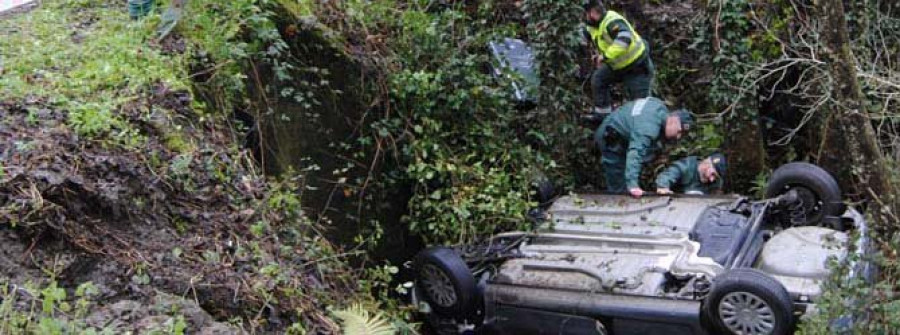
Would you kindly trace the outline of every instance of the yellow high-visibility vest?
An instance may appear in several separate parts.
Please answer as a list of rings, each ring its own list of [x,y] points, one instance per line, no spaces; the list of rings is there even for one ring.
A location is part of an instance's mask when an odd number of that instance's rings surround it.
[[[605,62],[615,70],[624,68],[638,60],[646,49],[646,45],[635,29],[632,26],[623,16],[616,12],[609,10],[598,27],[586,27],[592,39],[596,44],[605,58]],[[610,36],[608,32],[608,25],[617,20],[623,20],[628,27],[632,34],[631,42],[623,52],[617,50],[614,46],[615,36]]]

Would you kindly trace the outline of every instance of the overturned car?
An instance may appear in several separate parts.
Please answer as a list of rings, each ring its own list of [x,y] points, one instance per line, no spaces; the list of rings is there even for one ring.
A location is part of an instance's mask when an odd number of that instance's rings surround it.
[[[497,235],[482,244],[454,248],[433,247],[420,252],[413,265],[416,276],[413,298],[436,334],[482,333],[487,334],[790,334],[800,316],[814,311],[822,292],[822,283],[829,275],[828,259],[844,261],[850,253],[864,254],[867,247],[865,219],[855,210],[844,206],[837,183],[826,171],[808,163],[791,163],[776,169],[767,187],[767,199],[755,201],[742,197],[661,196],[638,199],[617,195],[569,195],[558,198],[541,215],[539,228],[532,232],[510,232]],[[870,276],[869,265],[861,261],[851,264],[851,276]],[[857,230],[860,237],[851,243],[849,230]]]

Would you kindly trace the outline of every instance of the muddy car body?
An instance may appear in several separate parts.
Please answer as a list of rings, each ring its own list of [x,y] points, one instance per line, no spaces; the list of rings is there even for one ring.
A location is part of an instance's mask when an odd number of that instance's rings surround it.
[[[617,195],[569,195],[558,198],[542,212],[539,228],[531,232],[502,233],[481,244],[454,248],[434,247],[421,252],[414,263],[417,277],[414,298],[436,333],[543,334],[791,334],[800,315],[813,312],[822,292],[822,283],[830,276],[829,260],[844,261],[860,258],[847,255],[866,253],[865,221],[859,213],[840,204],[836,182],[822,170],[809,164],[793,163],[779,169],[770,181],[767,199],[754,201],[741,197],[658,196],[638,199]],[[868,276],[871,272],[866,263],[851,263],[851,276]],[[850,229],[856,229],[862,237],[850,242]]]

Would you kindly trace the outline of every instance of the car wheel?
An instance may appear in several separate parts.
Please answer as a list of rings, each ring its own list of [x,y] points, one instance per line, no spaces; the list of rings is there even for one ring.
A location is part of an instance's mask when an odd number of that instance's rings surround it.
[[[766,198],[773,198],[792,190],[796,191],[801,203],[800,207],[792,214],[797,216],[799,222],[793,222],[794,224],[811,225],[820,225],[826,216],[839,216],[844,213],[845,207],[842,201],[842,194],[837,182],[827,171],[813,164],[800,162],[795,162],[784,165],[775,170],[767,184],[766,193]]]
[[[459,318],[465,318],[473,314],[476,288],[476,282],[469,268],[459,255],[452,249],[444,247],[433,247],[422,251],[418,254],[415,261],[416,279],[417,286],[426,301],[435,312],[446,317]]]
[[[748,268],[740,268],[728,271],[714,278],[710,292],[704,301],[703,312],[712,328],[712,333],[718,334],[763,335],[780,335],[789,334],[794,328],[794,320],[790,295],[780,282],[760,271]]]

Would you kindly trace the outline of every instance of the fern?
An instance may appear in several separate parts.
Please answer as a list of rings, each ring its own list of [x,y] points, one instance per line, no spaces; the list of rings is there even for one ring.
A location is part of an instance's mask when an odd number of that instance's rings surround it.
[[[355,304],[345,309],[332,312],[336,317],[342,320],[343,335],[392,335],[396,333],[395,327],[389,323],[387,319],[379,312],[371,313],[363,308],[362,304]]]

